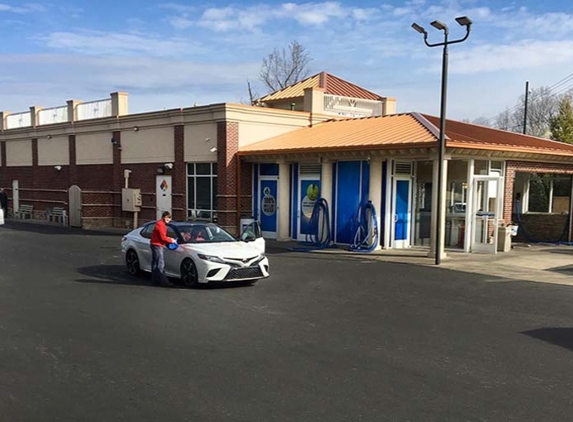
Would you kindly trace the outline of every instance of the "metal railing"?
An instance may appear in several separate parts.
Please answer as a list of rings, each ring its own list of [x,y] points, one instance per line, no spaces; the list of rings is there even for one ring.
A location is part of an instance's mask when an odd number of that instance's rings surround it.
[[[112,99],[105,99],[103,100],[99,100],[78,104],[76,110],[76,116],[77,120],[83,120],[106,117],[110,117],[112,114]]]
[[[38,125],[68,122],[68,110],[67,106],[61,106],[59,107],[54,107],[40,110],[38,113]]]
[[[28,127],[32,126],[31,115],[31,111],[26,111],[28,112],[23,112],[11,114],[7,116],[5,121],[6,123],[6,128],[9,129],[17,128]]]

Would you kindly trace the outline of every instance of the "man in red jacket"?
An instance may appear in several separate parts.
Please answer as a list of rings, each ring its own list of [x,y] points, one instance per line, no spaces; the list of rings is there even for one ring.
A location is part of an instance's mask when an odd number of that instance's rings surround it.
[[[176,243],[176,240],[167,236],[167,229],[166,224],[171,221],[171,214],[165,210],[162,214],[161,219],[157,221],[153,230],[150,244],[152,256],[152,281],[156,284],[166,287],[171,287],[174,285],[168,279],[164,270],[165,263],[164,258],[164,247],[170,243]]]

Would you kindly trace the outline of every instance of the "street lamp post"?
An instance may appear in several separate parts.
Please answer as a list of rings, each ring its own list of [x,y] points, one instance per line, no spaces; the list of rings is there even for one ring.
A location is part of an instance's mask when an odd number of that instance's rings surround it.
[[[428,35],[427,31],[422,27],[416,23],[412,23],[412,28],[424,36],[424,43],[429,47],[434,47],[443,46],[442,65],[441,96],[440,121],[438,153],[438,173],[437,200],[436,220],[435,257],[435,264],[440,266],[441,260],[441,252],[443,248],[443,237],[444,226],[442,223],[442,210],[444,210],[445,192],[443,192],[443,171],[446,145],[445,144],[446,99],[447,95],[448,59],[448,45],[463,42],[469,37],[472,21],[466,16],[455,18],[459,25],[466,27],[466,33],[464,37],[456,40],[448,40],[449,30],[447,25],[437,20],[430,23],[433,27],[444,32],[444,41],[439,43],[429,43],[427,39]]]

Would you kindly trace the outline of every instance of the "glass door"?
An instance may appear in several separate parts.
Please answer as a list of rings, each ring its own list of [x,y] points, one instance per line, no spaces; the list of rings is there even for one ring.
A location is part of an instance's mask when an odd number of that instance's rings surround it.
[[[502,217],[503,187],[503,178],[498,176],[476,176],[473,181],[473,192],[472,215],[473,221],[471,239],[471,251],[481,253],[489,253],[493,254],[497,253],[498,226],[499,222]]]

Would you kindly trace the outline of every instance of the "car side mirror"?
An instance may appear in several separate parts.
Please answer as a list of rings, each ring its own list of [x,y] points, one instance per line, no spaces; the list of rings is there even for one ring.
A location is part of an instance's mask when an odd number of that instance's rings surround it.
[[[246,231],[242,233],[240,238],[242,241],[249,242],[254,241],[256,240],[256,236],[251,232]]]

